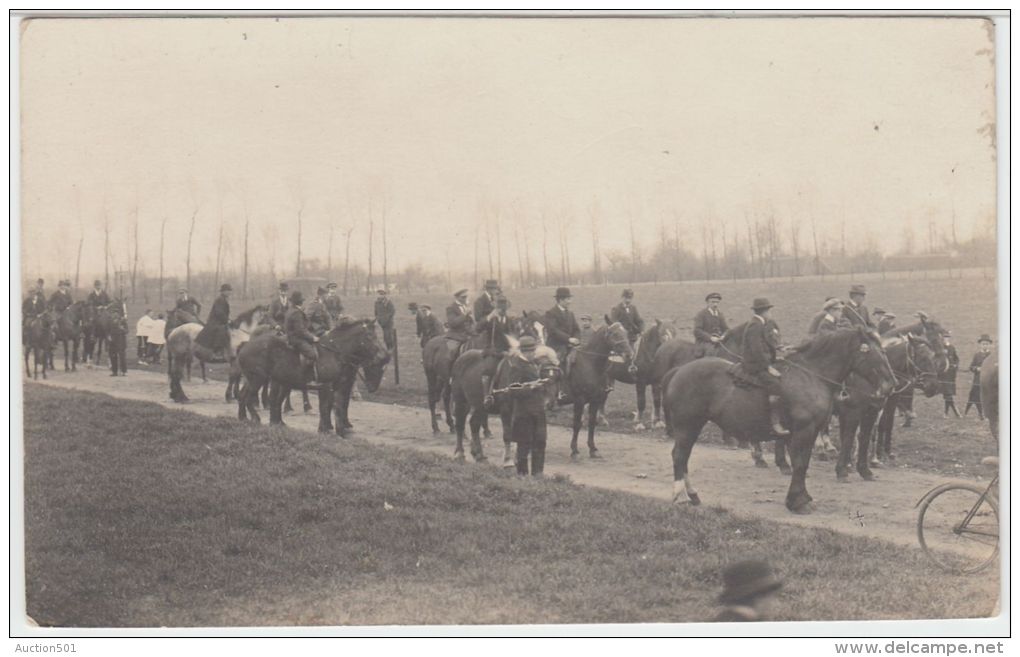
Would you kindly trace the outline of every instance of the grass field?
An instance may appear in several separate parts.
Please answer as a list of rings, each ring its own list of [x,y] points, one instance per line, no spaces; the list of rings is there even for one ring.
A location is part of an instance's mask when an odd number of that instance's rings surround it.
[[[806,327],[826,296],[846,296],[850,279],[841,277],[829,280],[808,279],[698,283],[671,283],[635,286],[636,304],[646,318],[673,322],[682,337],[690,338],[693,315],[703,306],[703,298],[708,291],[718,290],[724,297],[721,308],[733,325],[747,319],[752,298],[767,295],[776,306],[773,312],[787,342],[794,343],[806,335]],[[958,379],[958,406],[962,413],[972,377],[966,370],[980,334],[997,332],[995,279],[976,275],[963,278],[940,278],[934,273],[928,278],[867,280],[869,308],[881,307],[898,315],[900,325],[907,325],[913,312],[923,309],[953,332],[963,370]],[[997,452],[987,427],[974,416],[960,420],[942,418],[942,396],[927,399],[917,395],[914,405],[919,417],[911,430],[897,429],[893,441],[899,464],[951,473],[981,474],[980,457]],[[396,297],[401,386],[394,386],[392,365],[380,390],[367,398],[416,405],[426,404],[426,390],[413,317],[406,309],[408,301],[429,303],[440,315],[451,299],[446,293]],[[574,288],[574,311],[600,317],[618,302],[622,286]],[[608,403],[607,413],[615,431],[630,431],[630,418],[636,403],[632,385],[618,384]],[[553,305],[551,288],[507,291],[514,311],[547,309]],[[371,317],[373,297],[352,297],[343,299],[348,313]],[[571,412],[561,409],[550,418],[554,423],[569,424]],[[128,308],[131,327],[145,308],[134,303]],[[253,302],[234,300],[235,312],[245,309]],[[713,442],[720,438],[711,426],[705,437]],[[210,300],[203,300],[203,308],[208,308]]]
[[[996,572],[960,578],[933,571],[920,552],[873,540],[740,518],[715,508],[679,509],[646,498],[579,487],[562,480],[523,480],[494,468],[459,465],[447,459],[289,430],[244,427],[229,419],[215,420],[97,394],[61,390],[25,384],[26,569],[28,613],[42,625],[97,626],[172,626],[298,624],[677,622],[711,619],[723,567],[734,559],[766,555],[787,583],[779,595],[779,620],[957,618],[989,615],[997,590]]]

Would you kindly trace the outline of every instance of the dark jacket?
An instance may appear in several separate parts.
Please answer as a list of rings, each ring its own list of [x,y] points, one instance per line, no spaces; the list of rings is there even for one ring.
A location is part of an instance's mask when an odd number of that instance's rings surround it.
[[[110,304],[110,298],[106,291],[102,290],[98,293],[93,289],[89,294],[87,298],[87,304],[94,306],[105,306]]]
[[[220,325],[225,326],[229,323],[230,317],[230,307],[228,299],[222,296],[218,296],[211,307],[207,320],[207,325]]]
[[[491,348],[501,346],[493,344],[494,340],[496,334],[508,335],[512,330],[513,325],[512,318],[508,315],[501,316],[497,315],[491,319],[485,319],[475,324],[475,330],[478,335],[483,337],[484,341],[484,348]]]
[[[824,332],[835,331],[840,327],[828,312],[823,310],[816,314],[812,319],[808,329],[809,336]]]
[[[745,330],[741,349],[742,365],[743,370],[749,374],[756,375],[763,373],[775,360],[778,340],[774,335],[774,331],[758,318],[752,318]]]
[[[326,309],[334,321],[338,319],[343,312],[344,308],[339,296],[331,295],[327,295],[324,302]]]
[[[875,325],[872,320],[870,312],[864,304],[856,307],[852,301],[847,301],[844,307],[843,316],[849,322],[852,327],[859,326],[864,326],[868,328],[875,329]]]
[[[393,322],[395,314],[395,308],[393,302],[387,297],[380,297],[375,300],[374,309],[374,315],[380,328],[386,330],[393,328]]]
[[[419,311],[416,315],[416,334],[420,339],[420,343],[423,348],[430,339],[443,333],[443,327],[439,320],[433,313],[426,316],[423,312]]]
[[[73,304],[70,293],[58,290],[51,295],[49,302],[49,308],[56,312],[61,313]]]
[[[175,308],[191,314],[197,319],[201,312],[201,304],[195,299],[190,296],[184,299],[178,299],[175,304]]]
[[[309,321],[305,313],[301,307],[292,307],[287,311],[284,322],[284,329],[289,343],[300,342],[314,342],[315,337],[309,330]]]
[[[969,369],[969,371],[973,373],[973,380],[972,387],[978,387],[980,384],[980,371],[984,361],[990,354],[990,352],[986,353],[978,350],[973,357]]]
[[[939,374],[939,380],[943,382],[951,382],[955,383],[957,377],[960,360],[958,353],[954,345],[949,345],[944,347],[947,360],[947,368]]]
[[[489,297],[487,293],[483,293],[473,302],[473,318],[476,323],[484,320],[495,308],[493,300]]]
[[[569,343],[569,338],[580,338],[580,328],[572,311],[568,309],[562,309],[559,305],[555,305],[545,313],[545,326],[547,334],[547,342],[548,346],[558,351],[565,350]]]
[[[30,296],[25,299],[22,306],[23,318],[35,317],[41,314],[47,310],[46,303],[44,296],[37,292],[33,292]]]
[[[278,294],[271,302],[269,306],[269,315],[275,324],[283,328],[285,321],[287,312],[292,307],[289,300],[282,300]]]
[[[877,329],[880,335],[884,334],[896,328],[895,324],[895,320],[883,318],[879,323]]]
[[[513,390],[509,392],[513,406],[511,416],[511,434],[514,442],[529,442],[534,438],[529,434],[536,429],[534,422],[524,422],[520,420],[539,420],[543,425],[545,421],[545,394],[542,388]],[[506,361],[509,367],[508,384],[529,382],[540,379],[540,372],[537,365],[519,355],[510,358]],[[528,435],[522,434],[528,431]]]
[[[611,321],[618,322],[626,329],[630,341],[633,342],[640,336],[644,329],[645,324],[637,308],[633,304],[626,306],[621,302],[612,308],[610,315]]]
[[[308,304],[307,316],[310,330],[314,335],[321,336],[330,330],[333,324],[332,319],[323,300],[317,299]]]
[[[455,302],[446,308],[446,319],[447,337],[463,341],[468,339],[473,326],[473,318],[469,311],[466,307],[462,308],[458,303]]]
[[[708,308],[704,308],[697,313],[694,319],[694,326],[693,330],[695,342],[706,343],[711,343],[710,337],[714,336],[721,337],[729,328],[725,318],[720,310],[714,316]]]

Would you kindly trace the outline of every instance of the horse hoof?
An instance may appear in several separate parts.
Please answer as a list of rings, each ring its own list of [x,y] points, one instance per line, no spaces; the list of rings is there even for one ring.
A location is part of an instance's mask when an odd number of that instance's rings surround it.
[[[502,466],[505,469],[510,469],[515,468],[515,461],[511,458],[509,459],[504,459]]]
[[[663,421],[659,420],[653,423],[653,428],[658,429],[665,429],[666,427],[665,423]]]
[[[689,493],[690,503],[693,506],[699,506],[701,503],[700,496],[696,493]]]
[[[579,457],[579,451],[575,450],[571,452],[570,457],[572,461],[576,461]]]
[[[643,423],[639,423],[634,426],[634,431],[644,431],[647,429],[645,425]]]
[[[431,428],[434,435],[439,434],[441,433],[440,428],[439,430],[438,426],[435,426]]]
[[[754,463],[755,467],[766,469],[770,468],[769,467],[768,463],[766,461],[759,459],[755,459]]]
[[[589,454],[589,458],[595,460],[604,460],[601,454],[596,450],[591,450]]]
[[[782,474],[787,476],[792,475],[792,468],[789,466],[784,464],[779,466],[779,469]]]
[[[793,513],[800,515],[808,515],[812,514],[814,510],[811,502],[806,502],[800,505],[788,509]]]
[[[477,463],[486,463],[488,462],[488,458],[486,456],[482,455],[483,456],[475,456],[473,460]]]
[[[449,428],[449,432],[451,435],[455,435],[456,434],[456,430],[454,426],[450,426]]]
[[[490,430],[483,430],[483,438],[486,439],[490,439],[494,436],[493,435]]]
[[[837,482],[843,484],[850,484],[848,476],[844,473],[845,474],[837,474]]]
[[[870,471],[865,471],[863,472],[859,472],[859,474],[864,481],[874,481],[879,478]]]
[[[455,452],[454,456],[454,460],[455,460],[462,463],[466,461],[465,454],[462,452]]]

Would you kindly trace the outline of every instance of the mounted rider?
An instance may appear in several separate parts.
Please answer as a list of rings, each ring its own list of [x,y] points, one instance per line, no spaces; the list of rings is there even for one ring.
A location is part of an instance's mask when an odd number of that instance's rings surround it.
[[[306,314],[308,319],[310,331],[315,335],[320,337],[330,331],[334,325],[334,323],[325,303],[327,296],[327,290],[321,286],[317,288],[317,297],[308,306]]]
[[[564,381],[568,377],[572,361],[568,358],[568,351],[580,345],[581,330],[573,313],[569,308],[572,301],[571,291],[566,287],[558,287],[555,294],[555,305],[546,312],[544,320],[547,346],[555,350],[559,360],[563,365],[563,371]],[[564,388],[559,391],[559,403],[566,403],[569,399],[569,394]]]
[[[106,306],[110,304],[111,300],[108,294],[103,288],[103,283],[99,280],[95,280],[93,289],[88,295],[86,300],[88,304],[96,308]]]
[[[294,348],[299,354],[303,368],[311,367],[314,381],[318,379],[316,364],[318,356],[316,345],[320,339],[309,330],[309,321],[303,309],[304,298],[301,291],[297,290],[290,294],[288,301],[289,309],[286,314],[284,321],[284,328],[288,345]]]
[[[621,296],[621,302],[612,308],[610,312],[610,319],[614,322],[618,322],[626,329],[629,342],[633,346],[644,330],[645,324],[637,308],[633,304],[634,291],[630,289],[624,289]]]
[[[181,287],[178,292],[175,304],[175,309],[193,316],[194,321],[200,322],[201,305],[197,300],[190,296],[187,288]]]
[[[835,331],[839,328],[844,325],[843,312],[844,304],[840,299],[833,297],[828,297],[823,304],[822,310],[813,317],[808,328],[808,334],[812,336],[821,333]]]
[[[432,313],[431,306],[427,304],[423,304],[419,305],[413,302],[409,305],[409,309],[415,315],[416,329],[416,334],[420,341],[420,345],[423,350],[429,340],[443,333],[443,328],[438,318]]]
[[[74,303],[70,293],[70,280],[61,280],[58,284],[58,290],[53,293],[49,300],[48,305],[51,310],[59,314],[63,312]]]
[[[484,281],[484,289],[482,294],[473,302],[473,318],[475,323],[483,322],[495,309],[495,300],[499,290],[499,284],[497,280],[489,279]]]
[[[782,415],[780,373],[774,366],[779,345],[779,337],[778,326],[770,319],[770,309],[774,306],[765,298],[756,298],[751,308],[754,314],[745,330],[741,350],[742,361],[739,368],[747,379],[765,389],[768,395],[772,431],[777,436],[786,436],[790,433],[782,424]]]
[[[208,349],[213,353],[213,358],[207,362],[228,362],[230,358],[230,335],[229,331],[230,313],[229,298],[233,288],[227,283],[220,286],[220,294],[213,303],[205,324],[195,339],[195,343]]]
[[[483,339],[483,352],[485,360],[481,377],[482,387],[485,392],[484,403],[487,410],[495,404],[492,394],[492,382],[500,362],[507,352],[502,349],[503,345],[497,343],[496,339],[497,335],[507,336],[513,329],[513,321],[508,312],[510,304],[507,298],[502,294],[498,294],[495,299],[495,307],[475,325],[475,330]]]
[[[336,324],[343,313],[344,308],[340,298],[337,294],[338,285],[334,282],[330,282],[327,286],[327,294],[324,302],[327,311],[334,325]]]
[[[275,326],[280,329],[284,326],[286,315],[291,306],[289,296],[289,284],[286,282],[280,282],[278,288],[278,295],[270,302],[268,314]]]
[[[23,327],[27,326],[28,322],[38,317],[42,317],[47,326],[49,325],[49,318],[46,313],[47,309],[46,301],[43,289],[44,281],[40,278],[30,292],[28,297],[24,301],[22,306],[23,322]]]
[[[881,318],[878,323],[878,331],[880,335],[884,335],[886,333],[895,329],[896,327],[896,315],[893,313],[882,311]],[[877,314],[881,309],[876,309],[875,313]]]
[[[719,308],[722,297],[719,292],[712,292],[705,297],[706,307],[699,311],[694,318],[693,334],[695,338],[696,352],[698,356],[715,355],[720,348],[723,336],[729,328],[726,320]]]
[[[454,303],[446,307],[446,331],[444,336],[447,340],[457,343],[458,346],[470,339],[473,323],[473,317],[467,305],[468,289],[460,289],[454,295]]]
[[[842,315],[847,319],[852,327],[857,326],[863,326],[874,331],[876,327],[864,303],[867,294],[865,286],[861,284],[855,284],[850,287],[849,294],[850,299],[846,304]]]

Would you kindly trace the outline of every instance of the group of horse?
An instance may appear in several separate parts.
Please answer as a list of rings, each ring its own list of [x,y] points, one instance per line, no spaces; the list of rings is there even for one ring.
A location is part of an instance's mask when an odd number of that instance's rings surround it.
[[[71,303],[62,313],[52,309],[25,320],[23,327],[23,346],[26,376],[38,379],[40,375],[45,380],[47,371],[55,369],[53,352],[59,344],[63,346],[64,370],[68,372],[76,371],[78,363],[98,363],[102,356],[103,348],[108,342],[112,325],[123,310],[122,302],[116,301],[106,306],[96,306],[83,301]],[[30,356],[33,360],[31,369],[29,365]]]
[[[923,316],[918,322],[881,335],[862,327],[820,334],[795,347],[779,362],[788,437],[775,437],[770,430],[766,392],[734,377],[746,323],[727,331],[714,352],[681,337],[671,324],[656,319],[632,346],[622,325],[608,321],[569,354],[570,366],[562,369],[554,353],[539,354],[544,366],[562,375],[551,375],[549,404],[554,406],[557,387],[567,389],[573,408],[571,458],[578,457],[577,441],[586,407],[589,457],[601,458],[595,443],[596,422],[607,398],[606,377],[636,386],[636,430],[646,429],[647,387],[651,387],[653,404],[652,427],[664,428],[673,441],[674,502],[700,504],[700,498],[691,481],[688,463],[692,449],[707,422],[718,424],[726,436],[754,446],[755,464],[764,467],[759,444],[775,440],[776,465],[792,477],[785,504],[793,512],[810,513],[812,499],[804,483],[815,440],[834,415],[839,420],[840,450],[836,465],[837,480],[846,483],[856,447],[856,469],[863,480],[875,480],[869,461],[873,436],[879,455],[890,454],[895,413],[901,398],[917,389],[930,398],[940,392],[938,374],[947,364],[940,323]],[[532,335],[543,345],[545,333],[541,313],[526,312],[512,323],[513,330],[493,336],[476,336],[461,348],[443,336],[432,337],[423,348],[423,362],[428,388],[428,401],[433,432],[439,432],[437,406],[441,400],[448,428],[457,434],[456,458],[463,458],[466,424],[470,427],[472,457],[484,461],[480,433],[488,434],[487,415],[499,414],[504,428],[504,466],[512,466],[508,403],[499,400],[491,410],[483,406],[482,375],[485,347],[498,351],[513,350],[520,335]],[[498,372],[492,386],[498,390],[502,384]]]

